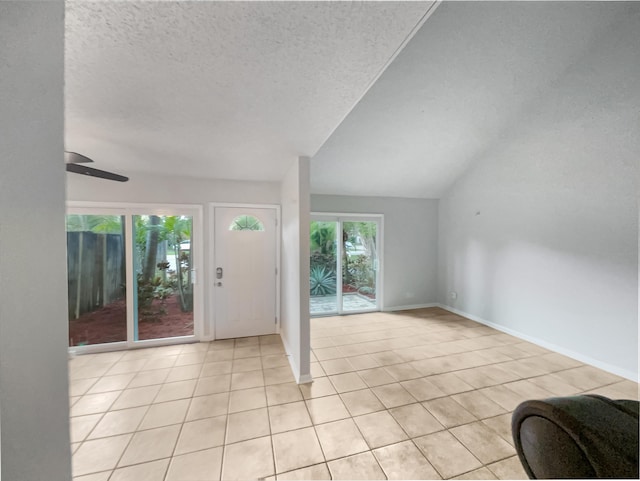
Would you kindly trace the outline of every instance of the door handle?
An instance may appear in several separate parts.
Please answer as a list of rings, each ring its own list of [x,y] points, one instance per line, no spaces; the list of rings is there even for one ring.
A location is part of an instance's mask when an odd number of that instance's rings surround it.
[[[219,266],[216,270],[216,278],[218,279],[222,279],[223,277],[223,269],[220,267]]]
[[[215,284],[219,287],[222,287],[222,282],[218,282]]]

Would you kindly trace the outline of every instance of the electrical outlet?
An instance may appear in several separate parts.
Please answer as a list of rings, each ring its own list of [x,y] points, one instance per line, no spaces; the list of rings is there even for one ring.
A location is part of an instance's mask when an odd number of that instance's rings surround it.
[[[453,291],[451,291],[450,294],[450,298],[454,300],[457,299],[457,292]]]

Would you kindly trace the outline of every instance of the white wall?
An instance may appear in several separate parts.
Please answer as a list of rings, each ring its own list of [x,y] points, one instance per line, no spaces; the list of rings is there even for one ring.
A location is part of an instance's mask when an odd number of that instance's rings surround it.
[[[629,378],[638,378],[638,184],[640,149],[640,90],[637,83],[640,76],[640,8],[635,15],[629,15],[593,45],[585,45],[585,56],[577,60],[538,100],[519,116],[493,149],[475,161],[475,166],[460,179],[440,201],[439,296],[440,302],[505,329]],[[458,291],[457,301],[450,298],[450,291]]]
[[[384,310],[392,310],[412,306],[420,306],[437,302],[438,200],[382,197],[365,197],[322,195],[311,195],[311,212],[351,213],[367,213],[384,214],[384,248],[383,289],[382,306]]]
[[[281,330],[281,335],[297,382],[310,382],[310,327],[309,304],[309,210],[310,206],[309,193],[309,159],[301,157],[293,163],[283,179],[281,187],[282,221]]]
[[[67,370],[66,239],[64,230],[63,105],[63,60],[64,2],[0,2],[0,162],[2,169],[0,176],[0,416],[2,420],[0,435],[1,477],[7,481],[71,480]]]
[[[180,176],[162,176],[139,172],[122,173],[130,177],[129,181],[123,183],[103,180],[75,174],[67,173],[67,199],[77,201],[89,201],[155,203],[205,204],[209,202],[261,203],[278,204],[280,199],[280,187],[279,183],[259,182],[248,182],[225,180],[198,179]],[[95,163],[95,167],[109,170],[106,166]],[[90,156],[90,153],[80,152]]]

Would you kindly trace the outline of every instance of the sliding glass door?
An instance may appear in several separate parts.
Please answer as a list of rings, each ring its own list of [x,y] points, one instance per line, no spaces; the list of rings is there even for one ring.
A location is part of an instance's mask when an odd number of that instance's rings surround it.
[[[136,243],[133,252],[135,270],[134,283],[134,337],[135,341],[144,340],[190,336],[194,335],[193,308],[192,262],[191,250],[192,238],[192,216],[133,215],[133,237]]]
[[[118,343],[126,348],[137,344],[161,344],[194,340],[202,317],[200,299],[195,290],[195,262],[199,262],[198,237],[201,221],[201,208],[188,206],[157,208],[124,207],[120,208],[82,207],[70,208],[67,217],[67,247],[69,326],[69,345],[81,349],[88,347],[117,347]]]
[[[332,314],[338,312],[338,297],[340,293],[338,287],[338,262],[339,257],[337,236],[339,232],[339,227],[336,221],[312,220],[310,231],[310,244],[311,248],[310,265],[310,310],[312,315]]]
[[[310,313],[314,316],[374,311],[380,308],[379,298],[380,286],[380,244],[382,217],[365,215],[359,216],[346,216],[319,214],[314,214],[311,221],[310,238],[311,253],[310,260]]]
[[[377,241],[378,221],[363,220],[361,221],[348,221],[342,222],[343,246],[341,259],[342,267],[341,271],[342,277],[342,312],[377,310],[377,282],[378,262]]]
[[[125,217],[117,215],[97,215],[71,214],[67,217],[67,253],[69,328],[69,346],[78,346],[127,341],[126,257],[125,246]]]

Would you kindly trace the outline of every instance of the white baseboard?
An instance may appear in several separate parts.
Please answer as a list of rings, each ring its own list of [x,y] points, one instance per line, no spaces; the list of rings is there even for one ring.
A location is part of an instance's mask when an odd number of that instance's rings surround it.
[[[428,303],[426,304],[422,304],[406,305],[386,307],[382,309],[382,312],[389,312],[407,310],[419,309],[423,308],[438,307],[441,305],[437,303]]]
[[[286,341],[281,334],[281,339],[292,371],[297,384],[303,384],[307,383],[312,382],[312,377],[310,373],[306,374],[302,374],[300,368],[297,364],[293,355],[290,347]]]
[[[549,342],[520,332],[484,319],[474,315],[444,304],[437,304],[437,306],[454,313],[518,338],[574,359],[635,382],[638,382],[638,375],[631,371],[598,360],[580,353],[565,348]]]

